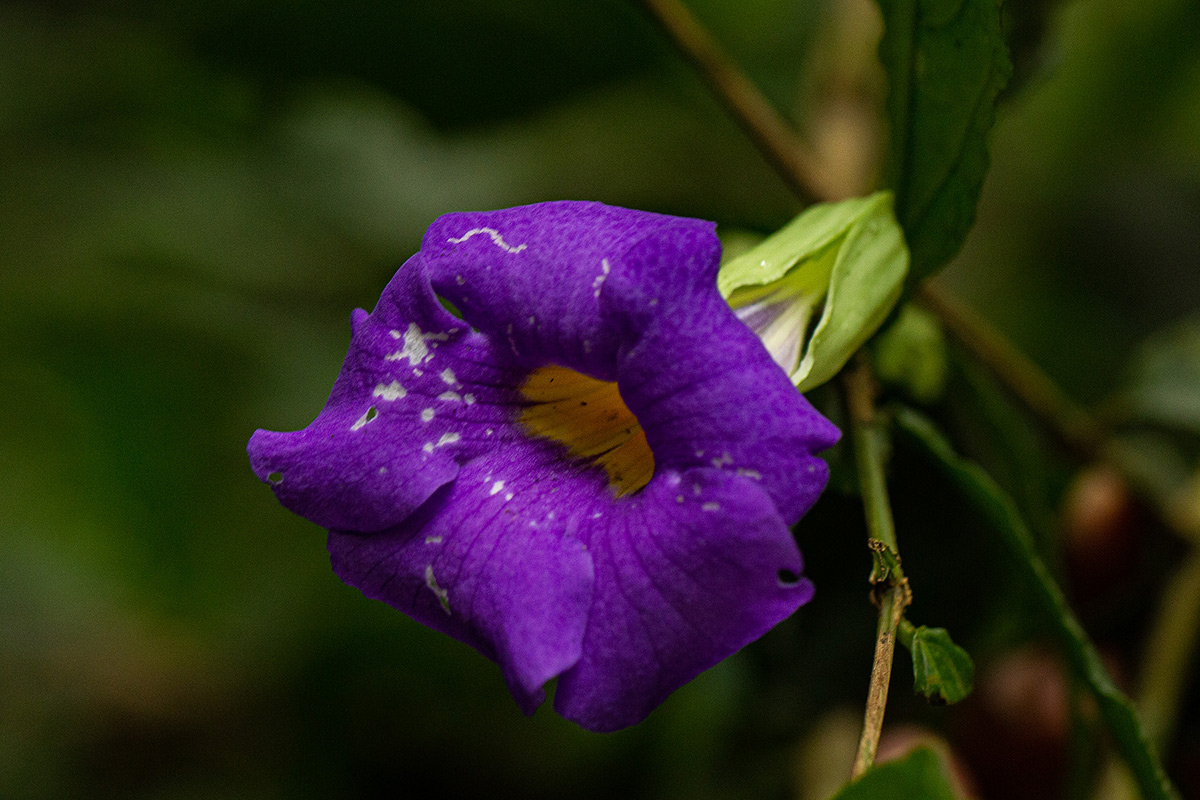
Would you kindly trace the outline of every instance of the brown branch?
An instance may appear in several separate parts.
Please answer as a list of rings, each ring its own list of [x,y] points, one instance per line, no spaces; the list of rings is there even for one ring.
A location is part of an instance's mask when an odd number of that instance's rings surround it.
[[[734,61],[725,54],[711,35],[678,0],[638,0],[700,75],[731,116],[743,129],[783,181],[802,203],[808,204],[823,197],[821,176],[806,148],[791,128]]]
[[[1100,426],[1086,410],[1068,398],[1049,377],[976,312],[958,299],[935,280],[926,280],[919,289],[920,302],[938,316],[947,331],[998,379],[1002,386],[1031,413],[1042,422],[1045,429],[1066,449],[1085,461],[1094,461],[1101,455],[1104,441]]]

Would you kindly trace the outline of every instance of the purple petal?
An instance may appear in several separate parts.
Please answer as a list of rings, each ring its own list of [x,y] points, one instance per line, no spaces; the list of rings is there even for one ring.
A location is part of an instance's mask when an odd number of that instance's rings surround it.
[[[552,447],[531,443],[513,454],[483,456],[464,466],[454,485],[420,511],[395,528],[369,535],[332,531],[328,542],[335,572],[351,585],[472,646],[501,664],[508,685],[526,713],[532,713],[543,697],[542,685],[578,661],[592,597],[593,561],[583,542],[574,533],[607,491],[601,475],[564,470]]]
[[[599,299],[609,280],[628,271],[623,255],[634,245],[650,236],[667,237],[696,230],[705,236],[704,251],[720,255],[713,223],[606,206],[598,203],[561,201],[488,212],[449,214],[438,219],[426,232],[421,249],[437,292],[453,302],[477,329],[504,343],[533,366],[553,361],[604,380],[614,380],[621,332],[601,319]]]
[[[812,596],[812,584],[801,577],[802,559],[788,528],[763,490],[745,478],[711,469],[659,475],[616,522],[591,529],[588,544],[596,563],[595,595],[580,661],[560,678],[554,706],[563,715],[594,731],[614,730],[640,721],[675,689],[769,630]]]
[[[355,312],[350,351],[324,410],[306,430],[292,433],[256,432],[249,447],[253,468],[287,507],[331,529],[329,547],[335,570],[349,583],[495,658],[521,708],[533,712],[549,679],[562,676],[556,704],[562,713],[593,729],[608,730],[635,723],[680,684],[761,635],[812,595],[788,526],[810,507],[826,482],[825,465],[812,454],[836,441],[837,431],[811,408],[715,290],[720,249],[711,223],[567,201],[487,213],[450,214],[431,225],[421,252],[401,268],[370,315]],[[655,475],[641,491],[618,499],[599,466],[570,459],[560,444],[531,438],[517,420],[528,403],[520,391],[531,370],[551,362],[617,383],[654,451]],[[434,290],[461,309],[465,322],[445,312]]]

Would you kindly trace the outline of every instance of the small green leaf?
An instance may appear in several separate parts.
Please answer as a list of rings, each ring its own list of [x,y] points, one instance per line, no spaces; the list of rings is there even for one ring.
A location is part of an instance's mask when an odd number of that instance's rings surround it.
[[[934,272],[958,251],[974,220],[976,202],[989,165],[987,138],[994,121],[996,98],[1013,72],[1002,32],[999,3],[994,0],[878,0],[886,26],[878,51],[889,80],[887,111],[891,129],[886,182],[895,192],[897,216],[906,234],[913,258],[912,281],[919,281]]]
[[[962,797],[955,789],[938,755],[929,747],[919,747],[902,759],[882,763],[865,772],[862,777],[842,788],[831,800],[958,800]]]
[[[1134,361],[1127,387],[1119,396],[1120,405],[1133,419],[1200,434],[1200,319],[1193,319],[1167,330],[1147,341]]]
[[[742,319],[754,330],[801,391],[807,391],[830,379],[883,322],[899,297],[908,266],[908,252],[893,213],[891,193],[879,192],[868,197],[813,206],[754,248],[723,264],[718,279],[718,287]],[[820,317],[806,341],[811,321],[820,310]]]
[[[913,410],[902,408],[896,411],[893,418],[896,427],[938,465],[963,496],[979,511],[1013,556],[1013,562],[1027,582],[1062,644],[1062,648],[1075,674],[1089,689],[1096,699],[1100,714],[1117,748],[1134,775],[1143,797],[1147,800],[1178,800],[1179,796],[1163,768],[1158,756],[1129,700],[1116,685],[1106,670],[1094,645],[1067,602],[1065,596],[1036,550],[1030,532],[1009,495],[978,465],[959,456],[948,441],[928,419]]]
[[[954,643],[945,629],[920,626],[913,631],[909,648],[912,656],[914,676],[914,690],[936,704],[954,704],[965,698],[973,689],[974,665],[970,656],[965,650]]]
[[[935,317],[929,312],[912,304],[906,304],[894,322],[882,332],[873,345],[873,353],[876,373],[881,380],[901,386],[911,397],[922,403],[933,403],[942,396],[947,379],[948,367],[945,337]]]

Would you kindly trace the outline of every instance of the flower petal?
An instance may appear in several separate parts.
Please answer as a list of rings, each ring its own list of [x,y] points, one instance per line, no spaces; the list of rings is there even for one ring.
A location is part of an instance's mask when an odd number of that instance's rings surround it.
[[[835,442],[838,432],[809,406],[714,288],[720,249],[712,224],[584,203],[552,203],[497,212],[447,215],[431,225],[421,252],[402,267],[371,314],[355,312],[351,349],[324,410],[306,430],[283,434],[256,432],[249,446],[253,468],[289,508],[331,529],[329,547],[334,568],[345,581],[495,658],[521,708],[533,712],[547,680],[562,675],[556,704],[564,714],[593,729],[609,730],[637,722],[676,687],[765,632],[812,595],[789,527],[812,503],[826,482],[825,466],[812,453]],[[521,393],[533,370],[553,364],[616,384],[653,452],[653,475],[642,489],[618,498],[603,469],[520,422],[536,400]],[[461,321],[443,309],[435,290],[464,313]]]
[[[449,214],[437,219],[424,236],[422,250],[436,291],[452,301],[477,329],[508,345],[513,353],[534,367],[552,361],[604,380],[614,380],[621,332],[601,320],[599,299],[609,280],[627,271],[624,255],[636,243],[654,235],[670,238],[674,232],[698,231],[707,238],[700,245],[708,251],[720,252],[712,223],[608,206],[599,203],[560,201],[494,211]]]
[[[515,452],[482,456],[464,466],[456,481],[416,514],[394,528],[369,535],[332,531],[328,542],[334,570],[344,581],[426,624],[471,645],[500,664],[509,687],[526,713],[531,713],[543,699],[542,685],[578,661],[592,596],[593,562],[583,542],[573,534],[606,496],[603,475],[564,469],[552,446],[531,443]]]
[[[525,373],[502,352],[497,352],[490,341],[447,312],[434,296],[419,254],[404,264],[385,290],[372,315],[357,310],[352,319],[353,335],[348,355],[324,409],[305,430],[285,433],[257,430],[248,446],[252,468],[287,508],[327,528],[373,532],[396,524],[422,505],[437,489],[454,480],[459,464],[496,445],[485,437],[486,430],[507,425],[518,396],[513,388]]]
[[[604,732],[638,723],[672,691],[757,638],[812,597],[812,584],[801,576],[802,559],[789,530],[766,492],[749,479],[709,468],[658,476],[616,521],[591,528],[588,545],[596,564],[595,596],[579,662],[560,678],[554,704],[559,713],[587,728]]]
[[[796,522],[818,497],[827,480],[827,465],[812,454],[834,445],[841,434],[798,393],[759,340],[713,290],[718,252],[708,255],[692,237],[700,232],[672,232],[670,237],[647,237],[624,256],[629,269],[614,277],[602,299],[605,314],[627,333],[617,376],[622,396],[645,430],[658,468],[679,471],[702,466],[726,470],[761,482],[788,525]]]

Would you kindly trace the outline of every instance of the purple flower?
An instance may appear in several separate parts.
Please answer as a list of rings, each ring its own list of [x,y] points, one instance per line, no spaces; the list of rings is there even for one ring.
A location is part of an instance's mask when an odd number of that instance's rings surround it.
[[[324,409],[308,428],[293,433],[256,432],[248,445],[252,466],[287,508],[328,529],[333,568],[346,582],[495,659],[519,705],[529,714],[542,702],[545,682],[558,677],[555,708],[590,730],[613,730],[638,722],[678,687],[766,632],[813,596],[789,528],[812,505],[827,481],[826,465],[812,454],[835,443],[839,432],[809,406],[751,331],[739,321],[715,289],[720,247],[711,223],[579,202],[555,202],[491,212],[444,215],[428,229],[421,250],[400,268],[372,313],[354,312],[350,350]],[[447,311],[440,298],[459,309],[461,319]]]

